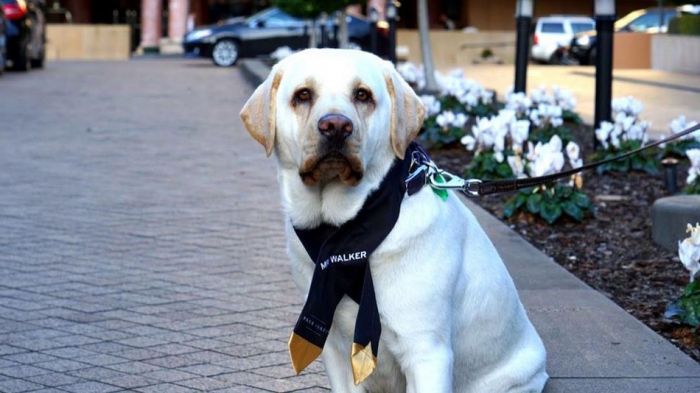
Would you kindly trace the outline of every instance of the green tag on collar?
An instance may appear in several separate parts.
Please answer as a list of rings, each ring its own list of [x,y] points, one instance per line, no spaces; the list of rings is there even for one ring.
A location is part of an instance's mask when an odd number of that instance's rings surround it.
[[[447,190],[443,189],[432,188],[432,191],[445,202],[447,199],[449,194],[448,194]],[[444,179],[442,175],[436,173],[435,178],[435,179],[437,183],[444,183]]]

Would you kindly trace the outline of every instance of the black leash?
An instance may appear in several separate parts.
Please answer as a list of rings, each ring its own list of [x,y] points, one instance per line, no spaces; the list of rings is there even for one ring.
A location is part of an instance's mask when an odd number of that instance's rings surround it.
[[[700,130],[700,123],[683,131],[626,153],[613,157],[554,174],[544,176],[528,178],[483,181],[478,179],[464,179],[438,168],[431,162],[426,164],[426,168],[417,168],[409,178],[418,170],[427,170],[426,182],[435,189],[459,189],[469,196],[479,196],[514,191],[550,183],[556,180],[569,177],[580,172],[592,169],[605,164],[632,156],[646,150],[683,137],[696,131]]]

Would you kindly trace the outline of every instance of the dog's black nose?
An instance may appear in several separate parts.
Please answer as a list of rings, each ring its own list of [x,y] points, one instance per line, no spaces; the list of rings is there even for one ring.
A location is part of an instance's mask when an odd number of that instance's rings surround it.
[[[352,134],[353,130],[353,124],[351,120],[345,116],[340,114],[326,114],[319,119],[318,124],[318,131],[324,136],[333,142],[342,143],[346,138]]]

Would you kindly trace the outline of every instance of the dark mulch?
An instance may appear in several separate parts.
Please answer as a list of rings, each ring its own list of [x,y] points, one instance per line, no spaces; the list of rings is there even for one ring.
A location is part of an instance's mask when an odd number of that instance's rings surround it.
[[[663,319],[663,315],[668,302],[677,298],[688,281],[688,273],[683,267],[676,254],[658,246],[651,240],[651,226],[650,209],[656,199],[667,196],[662,174],[653,176],[643,173],[611,174],[600,176],[590,172],[584,175],[584,190],[595,203],[595,215],[578,224],[572,220],[559,222],[553,226],[524,215],[503,219],[503,204],[513,194],[487,196],[474,200],[481,206],[503,221],[530,242],[589,285],[600,291],[637,318],[678,346],[696,360],[700,361],[700,333]],[[460,146],[430,152],[439,166],[461,176],[472,155]],[[581,141],[583,154],[588,155],[592,150],[591,128],[582,126],[575,130],[576,140]],[[682,167],[678,173],[682,178],[686,172]]]

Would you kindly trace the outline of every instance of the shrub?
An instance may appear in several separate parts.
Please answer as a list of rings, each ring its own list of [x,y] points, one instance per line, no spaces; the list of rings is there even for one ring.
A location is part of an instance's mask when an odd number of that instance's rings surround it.
[[[683,191],[688,194],[700,194],[700,149],[691,149],[686,152],[691,164],[686,182],[686,186]]]
[[[574,112],[576,101],[570,92],[554,86],[551,93],[542,87],[533,90],[529,97],[522,93],[508,93],[506,97],[506,108],[516,111],[517,117],[521,119],[525,118],[530,120],[533,126],[529,138],[532,142],[547,142],[556,134],[566,143],[572,140],[571,132],[566,123],[581,123],[579,115]]]
[[[497,113],[497,106],[493,92],[485,89],[475,81],[465,78],[460,69],[446,74],[436,73],[437,80],[440,90],[437,95],[425,95],[420,96],[427,109],[427,113],[420,139],[426,147],[441,147],[453,144],[460,140],[466,133],[466,126],[471,118],[487,116]],[[418,90],[425,86],[424,76],[422,68],[411,63],[403,63],[397,67],[403,78]]]
[[[695,132],[684,137],[677,141],[672,142],[664,146],[664,156],[674,156],[678,158],[684,158],[687,150],[700,148],[700,132]],[[671,134],[676,134],[681,132],[690,127],[694,126],[698,123],[694,121],[687,121],[685,116],[681,115],[670,122],[669,127]]]
[[[631,97],[613,99],[612,104],[614,123],[604,121],[595,132],[596,137],[602,147],[594,153],[593,159],[597,161],[617,156],[638,148],[645,144],[648,138],[647,133],[650,124],[638,118],[643,108],[642,103]],[[611,172],[644,171],[651,174],[657,173],[658,163],[653,150],[647,150],[639,154],[599,166],[596,171],[600,174]]]
[[[472,127],[471,133],[464,136],[461,141],[467,150],[474,151],[474,157],[467,167],[465,173],[467,177],[485,179],[495,179],[512,178],[514,174],[508,161],[512,156],[521,154],[523,150],[523,145],[527,140],[529,134],[530,124],[529,120],[518,120],[515,111],[503,108],[496,116],[488,117],[480,117]]]
[[[687,324],[696,328],[700,326],[700,280],[695,281],[700,271],[700,223],[694,227],[688,224],[687,232],[691,235],[679,243],[679,257],[684,266],[690,272],[690,282],[684,289],[679,299],[668,306],[665,317],[678,319],[681,322]]]
[[[681,14],[680,16],[674,18],[669,21],[668,33],[671,34],[694,35],[700,35],[700,15],[685,14]]]
[[[507,201],[504,207],[504,216],[508,218],[518,213],[529,214],[539,217],[549,224],[553,224],[564,216],[568,216],[577,221],[581,221],[592,209],[592,204],[587,196],[580,190],[582,181],[580,175],[575,175],[568,184],[556,183],[524,190],[519,192]],[[508,161],[514,174],[519,177],[535,177],[548,175],[561,171],[565,165],[567,157],[570,166],[574,168],[582,166],[583,162],[580,158],[580,147],[571,141],[566,145],[566,159],[562,147],[562,141],[558,136],[554,136],[548,143],[544,144],[540,142],[533,146],[531,142],[528,143],[528,151],[526,155],[509,157]]]

